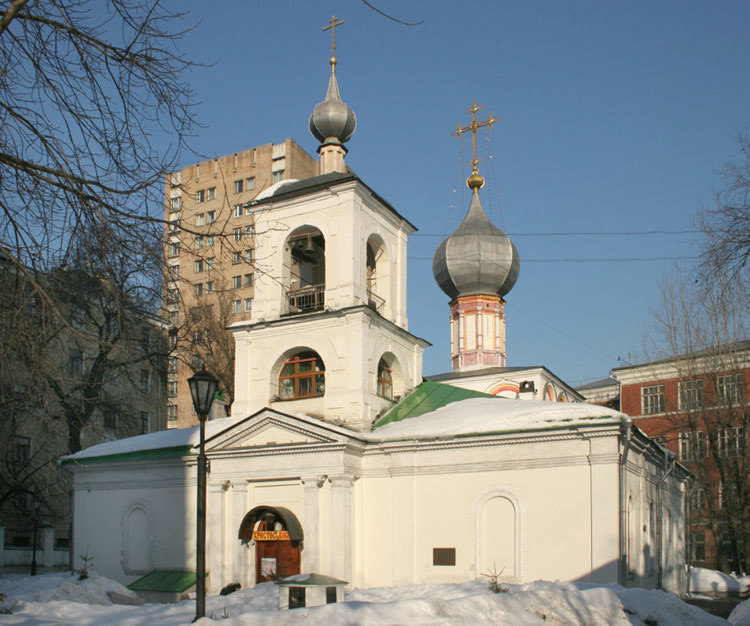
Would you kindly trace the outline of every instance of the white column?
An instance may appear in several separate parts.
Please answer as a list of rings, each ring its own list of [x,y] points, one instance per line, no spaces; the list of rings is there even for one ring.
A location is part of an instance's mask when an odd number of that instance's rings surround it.
[[[331,575],[347,581],[351,581],[352,567],[351,490],[355,477],[350,474],[329,477],[331,488]]]
[[[303,526],[304,536],[304,545],[301,556],[302,556],[301,571],[308,573],[320,573],[320,511],[319,492],[325,480],[325,476],[312,476],[302,478],[304,493],[304,522]]]
[[[247,506],[248,484],[245,480],[232,482],[233,502],[233,522],[230,531],[230,536],[234,539],[232,552],[233,568],[233,582],[238,582],[244,587],[254,584],[254,568],[246,568],[247,564],[249,549],[241,543],[238,538],[239,530],[242,520],[247,512]]]
[[[42,551],[43,549],[42,564],[44,567],[49,568],[54,565],[54,537],[55,529],[52,527],[42,527],[40,530],[42,534]]]
[[[207,547],[208,557],[208,567],[209,573],[207,586],[209,591],[216,591],[229,581],[224,581],[224,496],[226,489],[222,483],[210,483],[208,489],[209,493],[208,497],[207,526],[208,543]]]

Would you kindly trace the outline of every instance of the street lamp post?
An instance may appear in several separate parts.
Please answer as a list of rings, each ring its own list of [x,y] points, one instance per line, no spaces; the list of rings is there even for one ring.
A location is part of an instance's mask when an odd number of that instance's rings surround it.
[[[212,404],[217,387],[217,380],[209,373],[204,370],[199,370],[188,381],[194,407],[199,419],[200,427],[200,441],[197,465],[196,567],[196,612],[195,621],[205,616],[206,584],[205,549],[206,541],[206,484],[207,464],[205,452],[205,423]]]
[[[39,522],[39,514],[41,503],[39,500],[35,499],[33,503],[34,513],[34,527],[33,534],[32,557],[30,576],[37,576],[37,563],[36,559],[38,530]]]

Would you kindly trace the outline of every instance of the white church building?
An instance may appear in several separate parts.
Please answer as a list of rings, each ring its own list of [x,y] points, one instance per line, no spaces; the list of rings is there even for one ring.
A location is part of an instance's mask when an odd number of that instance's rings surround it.
[[[683,501],[688,473],[667,450],[646,437],[625,414],[580,402],[575,392],[544,368],[506,367],[504,300],[520,273],[518,255],[507,236],[488,221],[481,206],[477,159],[467,183],[472,190],[472,204],[460,228],[437,249],[434,266],[436,278],[451,299],[453,373],[438,381],[422,379],[423,352],[428,343],[408,331],[406,308],[407,238],[416,228],[345,166],[345,143],[355,130],[356,118],[340,98],[332,61],[328,93],[309,119],[312,132],[320,142],[321,176],[275,185],[251,204],[258,233],[256,286],[253,319],[232,326],[236,342],[235,397],[231,417],[206,423],[208,460],[207,541],[208,590],[215,591],[234,581],[244,586],[301,572],[319,572],[361,587],[470,580],[495,572],[508,582],[555,579],[684,590],[685,562]],[[62,460],[74,484],[74,555],[92,558],[97,572],[127,584],[153,571],[195,571],[196,481],[198,427],[149,434],[94,446]],[[477,132],[476,105],[467,132]]]

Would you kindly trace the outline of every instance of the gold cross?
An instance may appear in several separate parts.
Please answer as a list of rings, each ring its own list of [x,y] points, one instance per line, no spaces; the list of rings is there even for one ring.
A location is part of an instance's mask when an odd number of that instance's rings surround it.
[[[490,112],[488,119],[481,122],[477,122],[477,112],[483,108],[474,101],[472,105],[466,112],[472,114],[472,122],[467,126],[462,128],[459,122],[457,130],[450,133],[456,135],[459,139],[464,132],[472,132],[472,136],[473,158],[471,162],[474,172],[476,172],[478,163],[482,161],[477,158],[477,145],[476,138],[478,129],[484,126],[488,126],[491,130],[492,124],[498,121]]]
[[[330,61],[332,67],[332,71],[336,63],[335,52],[335,27],[342,25],[344,21],[339,19],[334,15],[331,19],[328,26],[324,27],[322,31],[331,30],[332,32],[332,42],[331,46],[332,50],[332,55]]]

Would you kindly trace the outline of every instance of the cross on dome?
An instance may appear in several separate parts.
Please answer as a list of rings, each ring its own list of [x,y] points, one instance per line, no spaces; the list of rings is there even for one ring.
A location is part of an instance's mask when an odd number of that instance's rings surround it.
[[[323,31],[330,30],[332,31],[332,41],[331,46],[332,52],[330,60],[331,68],[332,73],[335,72],[335,66],[337,62],[335,55],[335,28],[344,24],[344,20],[339,20],[334,14],[328,24],[328,25],[323,28]]]
[[[473,158],[471,162],[472,168],[472,173],[467,179],[466,184],[473,192],[478,193],[478,189],[484,186],[484,178],[479,175],[477,166],[482,160],[477,157],[477,143],[476,138],[478,129],[486,125],[490,130],[492,126],[497,120],[490,112],[488,119],[480,122],[477,121],[477,112],[484,107],[473,101],[472,106],[465,112],[472,115],[472,123],[462,128],[459,122],[456,130],[451,133],[460,139],[461,135],[466,132],[472,132],[472,142]]]

